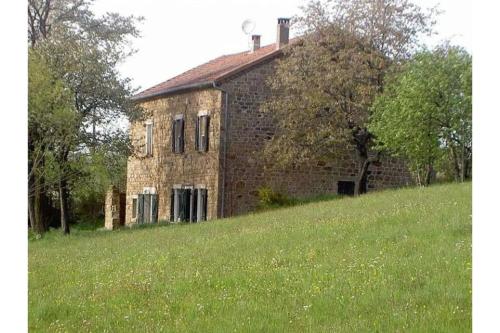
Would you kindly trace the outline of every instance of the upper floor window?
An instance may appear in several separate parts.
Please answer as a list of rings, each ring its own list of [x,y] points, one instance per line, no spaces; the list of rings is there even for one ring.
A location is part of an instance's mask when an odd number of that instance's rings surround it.
[[[184,151],[184,119],[182,115],[177,115],[179,116],[176,116],[173,123],[172,134],[172,149],[174,153],[183,153]]]
[[[150,121],[149,120],[146,124],[146,139],[145,152],[147,156],[152,156],[153,152],[153,123]]]
[[[195,139],[195,149],[198,151],[204,152],[208,151],[208,147],[209,123],[209,118],[208,114],[204,113],[200,113],[197,118],[196,122]]]

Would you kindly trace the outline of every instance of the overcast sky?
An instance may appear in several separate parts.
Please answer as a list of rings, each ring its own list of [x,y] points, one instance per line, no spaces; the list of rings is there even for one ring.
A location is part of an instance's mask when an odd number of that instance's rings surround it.
[[[143,35],[132,44],[139,51],[120,66],[122,74],[131,78],[135,86],[145,89],[153,85],[166,80],[191,68],[219,56],[242,51],[248,49],[248,39],[241,29],[242,22],[246,19],[251,19],[257,23],[253,34],[262,34],[261,45],[273,43],[276,37],[277,17],[288,17],[300,12],[299,7],[308,2],[304,0],[180,0],[175,1],[155,0],[96,0],[95,7],[96,12],[101,13],[108,11],[118,12],[123,15],[137,15],[146,18],[139,27]],[[428,45],[434,45],[443,39],[450,39],[456,44],[461,45],[472,51],[471,14],[472,5],[470,1],[437,0],[415,0],[415,2],[425,8],[434,6],[439,3],[439,8],[445,12],[439,17],[436,28],[438,35],[427,41]]]

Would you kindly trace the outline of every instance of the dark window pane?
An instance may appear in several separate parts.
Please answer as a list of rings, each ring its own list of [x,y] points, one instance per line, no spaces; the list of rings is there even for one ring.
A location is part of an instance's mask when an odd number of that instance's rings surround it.
[[[339,180],[338,185],[337,193],[341,195],[354,195],[355,185],[356,184],[352,181],[340,181]]]
[[[152,194],[151,197],[151,220],[152,218],[151,223],[157,223],[158,221],[158,195],[156,194]]]
[[[192,216],[193,218],[192,220],[196,222],[198,221],[198,194],[198,189],[194,189],[193,192],[193,212]]]
[[[144,194],[144,209],[143,213],[144,215],[143,219],[144,223],[151,223],[151,195],[149,194]]]
[[[176,221],[174,219],[174,214],[175,196],[175,191],[173,188],[171,191],[170,214],[170,221],[172,222]]]
[[[177,119],[174,121],[173,132],[173,149],[174,153],[183,153],[184,149],[184,120],[182,119]]]
[[[132,218],[136,218],[137,216],[137,198],[133,198],[132,201]]]
[[[144,196],[143,194],[139,194],[138,197],[138,208],[137,219],[137,223],[141,224],[143,223],[144,211]]]
[[[199,151],[200,143],[199,139],[200,127],[200,117],[198,117],[196,118],[195,129],[195,150],[198,151]]]

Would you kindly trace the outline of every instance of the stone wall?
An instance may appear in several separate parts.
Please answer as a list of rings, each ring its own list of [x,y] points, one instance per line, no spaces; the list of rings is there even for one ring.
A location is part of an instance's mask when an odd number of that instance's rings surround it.
[[[172,187],[177,184],[188,185],[204,185],[208,190],[208,196],[207,219],[218,217],[219,165],[219,158],[221,95],[220,91],[213,89],[206,89],[169,96],[146,101],[141,104],[145,111],[144,120],[131,124],[130,135],[135,152],[128,160],[127,174],[126,209],[126,224],[135,223],[132,219],[132,200],[135,195],[142,193],[145,187],[153,187],[158,195],[158,221],[170,220],[170,200]],[[201,152],[195,151],[194,141],[196,117],[200,111],[208,111],[210,116],[209,135],[209,152]],[[175,116],[180,114],[184,115],[184,154],[176,154],[172,153],[172,123]],[[153,156],[145,156],[146,122],[153,121]]]
[[[121,201],[122,197],[120,191],[115,186],[111,186],[106,193],[105,206],[105,228],[109,230],[113,230],[118,228],[120,226],[122,217],[121,214]]]
[[[275,59],[259,66],[242,73],[223,84],[222,88],[228,92],[228,136],[224,199],[224,216],[230,216],[244,213],[255,209],[258,203],[258,189],[263,186],[268,186],[275,190],[294,197],[304,197],[337,192],[337,184],[339,180],[351,181],[355,180],[358,170],[358,164],[354,154],[346,154],[335,161],[327,163],[321,162],[284,170],[274,169],[265,169],[259,154],[273,134],[275,128],[271,115],[260,111],[260,107],[265,100],[271,97],[270,90],[266,84],[266,78],[274,74]],[[370,166],[368,180],[368,190],[372,190],[390,187],[402,186],[411,183],[411,177],[403,163],[393,158],[382,158],[380,166]]]
[[[220,87],[228,93],[227,127],[224,123],[224,116],[221,111],[224,107],[226,95],[216,89],[205,89],[153,99],[140,103],[146,112],[145,120],[131,124],[131,137],[136,153],[128,159],[126,202],[126,224],[135,223],[132,219],[132,198],[147,188],[154,188],[158,196],[158,221],[169,220],[171,188],[175,185],[205,185],[208,190],[208,219],[237,215],[254,210],[258,203],[258,189],[265,186],[293,197],[304,197],[337,192],[338,181],[354,181],[358,172],[358,164],[354,154],[346,153],[334,161],[313,163],[283,170],[264,166],[261,153],[265,144],[273,135],[275,126],[271,115],[260,111],[260,105],[271,96],[265,79],[274,73],[275,60],[270,60],[226,80]],[[371,165],[368,172],[368,191],[411,184],[411,177],[403,162],[394,158],[384,157],[379,165]],[[195,121],[199,111],[208,111],[210,115],[209,152],[197,152],[194,148]],[[173,154],[171,144],[173,118],[183,113],[185,121],[185,149],[183,154]],[[153,155],[148,157],[144,154],[146,127],[146,121],[153,121]],[[225,153],[224,147],[226,135],[228,139]]]

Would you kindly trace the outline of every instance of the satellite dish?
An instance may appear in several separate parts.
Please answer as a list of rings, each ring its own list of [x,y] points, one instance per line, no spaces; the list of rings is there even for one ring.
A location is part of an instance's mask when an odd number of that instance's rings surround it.
[[[250,19],[247,19],[243,21],[242,26],[242,30],[245,34],[250,35],[253,31],[254,30],[256,25],[254,21]]]

